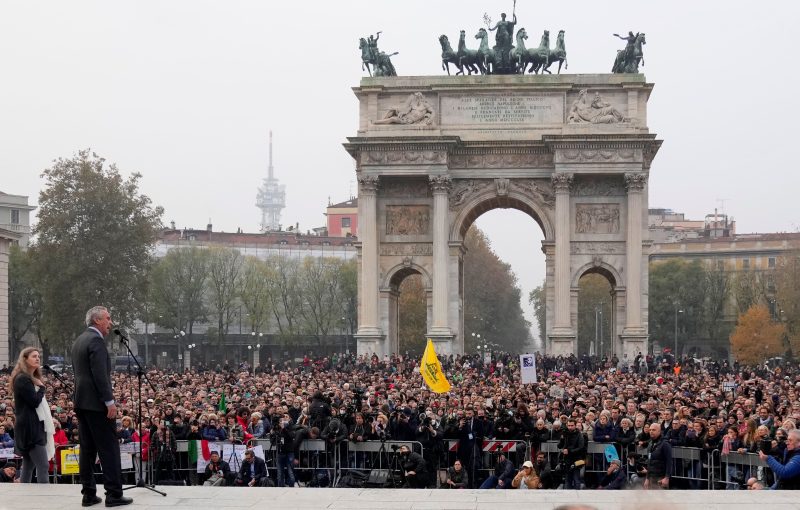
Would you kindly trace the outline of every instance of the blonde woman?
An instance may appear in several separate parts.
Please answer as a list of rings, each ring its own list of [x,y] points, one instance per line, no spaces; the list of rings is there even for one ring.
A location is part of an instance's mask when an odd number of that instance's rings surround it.
[[[55,431],[50,412],[45,399],[45,386],[41,372],[41,360],[39,351],[31,347],[23,349],[11,374],[10,389],[14,396],[17,423],[15,429],[15,452],[22,457],[21,483],[30,483],[35,469],[38,484],[49,484],[48,475],[49,462],[55,451],[53,437]]]

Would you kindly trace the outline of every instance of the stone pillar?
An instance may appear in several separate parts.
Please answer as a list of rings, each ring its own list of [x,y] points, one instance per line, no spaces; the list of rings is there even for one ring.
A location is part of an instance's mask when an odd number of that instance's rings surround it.
[[[361,273],[359,321],[358,330],[355,336],[358,342],[358,354],[382,353],[379,345],[383,338],[383,334],[378,324],[378,246],[377,223],[377,201],[376,196],[379,183],[379,176],[360,176],[359,181],[359,194],[358,198],[359,220],[359,239],[361,243]]]
[[[9,313],[11,307],[9,301],[9,277],[8,273],[10,248],[12,240],[3,237],[0,233],[0,365],[11,365],[10,355],[9,322]]]
[[[553,175],[552,179],[555,196],[555,267],[554,284],[555,288],[554,323],[551,334],[552,355],[567,354],[574,352],[574,343],[575,335],[571,322],[570,243],[570,186],[573,178],[571,174],[558,173]]]
[[[451,179],[446,176],[430,176],[429,181],[433,194],[433,289],[432,322],[429,334],[434,341],[447,341],[452,339],[452,333],[449,324],[449,273],[450,269],[449,260],[449,202],[448,194],[451,184]],[[448,344],[447,352],[451,351]]]
[[[629,358],[639,350],[646,351],[646,329],[642,323],[642,290],[641,286],[642,274],[642,243],[643,193],[647,180],[646,173],[627,173],[625,177],[627,189],[627,225],[626,248],[626,294],[626,319],[623,334],[623,353],[628,353]]]

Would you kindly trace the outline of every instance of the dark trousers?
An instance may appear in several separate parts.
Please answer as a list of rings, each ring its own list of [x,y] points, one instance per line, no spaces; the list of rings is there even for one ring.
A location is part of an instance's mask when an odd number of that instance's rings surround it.
[[[103,476],[106,496],[117,497],[122,497],[120,447],[116,434],[114,421],[108,419],[105,413],[101,412],[77,409],[80,454],[79,458],[80,478],[83,487],[82,494],[91,496],[96,494],[96,485],[94,477],[94,467],[96,458],[99,455]]]

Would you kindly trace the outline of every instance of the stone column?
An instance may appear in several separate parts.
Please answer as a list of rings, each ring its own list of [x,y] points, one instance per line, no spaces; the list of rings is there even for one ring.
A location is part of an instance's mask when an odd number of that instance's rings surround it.
[[[625,177],[628,194],[627,209],[626,277],[626,330],[638,332],[642,331],[641,296],[642,233],[642,195],[646,182],[646,175],[642,173],[627,173]]]
[[[448,218],[449,200],[448,194],[451,184],[451,179],[446,176],[430,176],[429,181],[433,194],[433,293],[432,322],[429,335],[439,337],[450,337],[452,333],[449,324],[448,310],[449,296],[449,222]]]
[[[553,334],[572,333],[570,317],[570,187],[572,180],[572,174],[554,174],[552,178],[555,196],[555,302]]]
[[[11,350],[9,335],[9,314],[10,310],[9,295],[9,277],[8,273],[10,248],[12,240],[4,237],[0,233],[0,364],[10,365],[12,361],[10,358]]]
[[[358,198],[359,220],[359,237],[361,244],[361,279],[359,321],[358,331],[355,335],[358,339],[358,354],[364,354],[377,351],[378,343],[382,336],[382,332],[378,325],[378,247],[377,224],[377,208],[376,197],[379,181],[378,176],[360,176],[359,181],[359,194]]]

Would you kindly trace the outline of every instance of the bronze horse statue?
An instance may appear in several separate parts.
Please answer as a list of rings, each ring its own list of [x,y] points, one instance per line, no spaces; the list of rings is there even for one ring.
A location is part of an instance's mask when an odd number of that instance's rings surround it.
[[[521,27],[516,34],[516,46],[510,50],[510,61],[515,64],[516,73],[524,73],[527,66],[530,63],[528,50],[524,42],[528,37],[526,30]]]
[[[557,37],[555,49],[549,51],[548,62],[542,71],[552,74],[549,70],[550,65],[557,61],[559,64],[557,74],[559,74],[563,63],[565,71],[567,68],[567,57],[564,40],[565,30],[560,30]]]
[[[458,54],[452,49],[447,36],[446,35],[442,35],[438,38],[442,48],[442,68],[447,71],[448,75],[450,75],[449,64],[454,64],[463,75],[463,66],[459,62]]]
[[[482,61],[486,74],[490,74],[495,71],[496,63],[497,61],[495,51],[489,46],[488,39],[488,33],[485,28],[480,28],[478,32],[475,36],[475,38],[480,40],[479,48],[477,51],[479,59]]]
[[[486,70],[483,66],[482,60],[479,56],[477,50],[471,50],[466,48],[465,39],[465,31],[461,29],[460,34],[457,54],[458,58],[458,64],[460,71],[455,74],[463,74],[463,70],[462,66],[467,68],[468,74],[478,73],[485,74]]]
[[[540,69],[546,69],[549,65],[550,50],[549,47],[549,30],[544,30],[540,43],[539,48],[529,49],[528,52],[528,62],[532,65],[527,71],[538,74]]]
[[[632,46],[632,52],[627,45],[624,50],[618,50],[612,69],[612,73],[638,73],[639,64],[644,65],[642,46],[646,43],[645,33],[637,33]]]
[[[397,76],[396,71],[391,61],[390,57],[399,54],[398,52],[393,53],[388,55],[384,52],[380,51],[375,51],[370,45],[364,37],[360,38],[359,47],[362,53],[362,70],[366,69],[370,76]],[[372,64],[372,70],[369,68]]]

